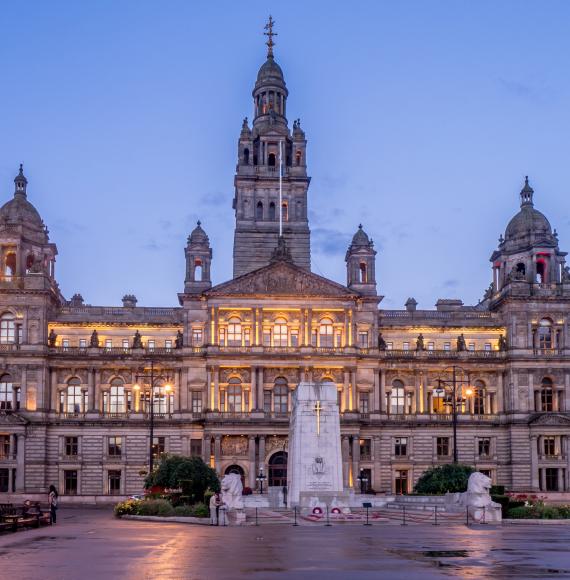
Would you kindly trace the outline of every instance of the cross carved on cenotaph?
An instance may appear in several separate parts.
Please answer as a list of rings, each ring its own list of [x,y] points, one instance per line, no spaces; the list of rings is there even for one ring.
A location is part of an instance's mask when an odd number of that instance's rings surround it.
[[[320,414],[322,410],[322,407],[320,403],[320,400],[317,400],[314,410],[315,410],[317,421],[317,435],[320,435]]]

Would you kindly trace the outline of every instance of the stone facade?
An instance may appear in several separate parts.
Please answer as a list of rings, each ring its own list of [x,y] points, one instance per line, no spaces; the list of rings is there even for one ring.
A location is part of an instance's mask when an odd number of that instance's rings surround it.
[[[66,495],[88,498],[139,493],[149,459],[150,369],[154,380],[155,451],[201,456],[223,474],[228,470],[243,473],[246,487],[257,487],[256,476],[262,466],[271,486],[280,487],[286,480],[288,424],[292,392],[300,381],[332,381],[338,388],[344,485],[357,488],[361,472],[375,491],[407,492],[425,469],[452,461],[455,444],[460,462],[472,464],[512,490],[570,490],[570,276],[555,233],[544,216],[533,207],[533,192],[527,181],[521,193],[521,210],[511,221],[492,258],[493,281],[480,304],[466,307],[460,300],[439,300],[435,310],[419,310],[412,298],[402,310],[382,310],[375,269],[375,249],[360,226],[347,251],[347,287],[311,273],[307,209],[306,140],[297,120],[290,133],[285,115],[287,92],[281,71],[271,54],[257,76],[253,130],[245,121],[240,138],[234,207],[236,214],[234,279],[212,287],[210,272],[213,255],[209,239],[199,223],[188,239],[183,290],[178,308],[138,308],[135,296],[124,296],[122,307],[88,306],[78,294],[66,301],[57,286],[54,263],[57,252],[37,211],[27,199],[27,181],[21,169],[15,180],[15,195],[0,211],[0,495],[44,493],[52,482]],[[284,238],[278,238],[278,218],[268,212],[277,206],[279,181],[275,156],[280,138],[284,147]],[[451,404],[452,366],[455,370],[458,418],[457,441],[453,440]]]

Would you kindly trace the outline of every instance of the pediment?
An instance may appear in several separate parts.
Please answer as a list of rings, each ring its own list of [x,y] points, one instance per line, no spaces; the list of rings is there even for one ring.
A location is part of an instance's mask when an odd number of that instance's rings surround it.
[[[539,425],[562,426],[566,426],[570,425],[570,418],[567,414],[553,413],[546,414],[542,414],[530,419],[529,424],[532,425]]]
[[[252,272],[216,286],[205,292],[204,296],[240,296],[263,295],[280,296],[313,297],[355,298],[360,295],[342,285],[305,270],[287,261],[277,261]]]
[[[25,425],[29,422],[17,413],[12,412],[0,411],[0,425]]]

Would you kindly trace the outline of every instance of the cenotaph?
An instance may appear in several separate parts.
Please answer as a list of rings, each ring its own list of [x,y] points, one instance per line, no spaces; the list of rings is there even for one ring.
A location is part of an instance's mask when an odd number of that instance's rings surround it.
[[[288,477],[288,507],[297,506],[311,508],[318,506],[343,507],[348,505],[348,493],[344,493],[343,484],[339,410],[337,400],[337,386],[331,382],[313,383],[301,382],[293,394],[292,409],[289,432]]]

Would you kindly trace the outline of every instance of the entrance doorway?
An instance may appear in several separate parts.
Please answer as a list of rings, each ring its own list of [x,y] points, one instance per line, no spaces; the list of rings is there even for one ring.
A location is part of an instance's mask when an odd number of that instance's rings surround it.
[[[287,464],[288,454],[284,451],[279,451],[272,456],[269,461],[269,472],[268,485],[271,487],[282,487],[287,485]]]

